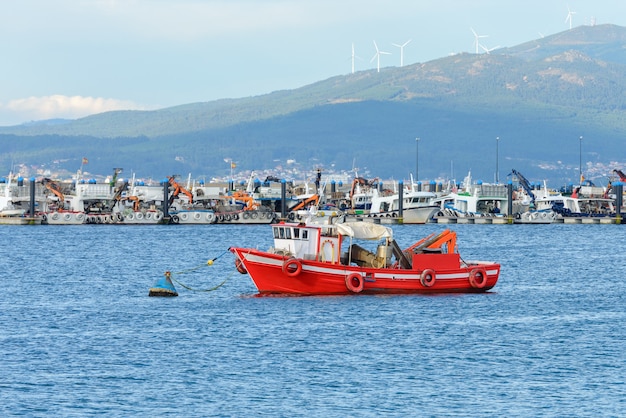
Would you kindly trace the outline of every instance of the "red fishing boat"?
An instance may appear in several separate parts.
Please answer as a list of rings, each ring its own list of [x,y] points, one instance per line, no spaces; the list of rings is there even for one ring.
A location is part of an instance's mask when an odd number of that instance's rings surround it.
[[[282,222],[271,226],[275,245],[267,251],[250,248],[231,247],[230,251],[235,254],[235,266],[240,273],[249,275],[261,294],[291,294],[310,295],[347,294],[485,292],[496,285],[500,271],[500,265],[494,262],[482,261],[466,261],[461,259],[456,247],[456,233],[447,229],[439,233],[433,233],[405,249],[401,249],[393,238],[391,229],[382,225],[366,222],[350,222],[326,225],[287,223]],[[377,241],[374,251],[370,251],[357,243],[363,240]]]

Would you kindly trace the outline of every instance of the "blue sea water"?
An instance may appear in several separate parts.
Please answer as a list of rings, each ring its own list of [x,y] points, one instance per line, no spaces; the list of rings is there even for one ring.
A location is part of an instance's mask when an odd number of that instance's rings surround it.
[[[0,226],[2,289],[0,297],[0,416],[19,416],[297,416],[352,417],[405,416],[626,416],[626,228],[616,225],[450,225],[457,233],[462,258],[499,261],[503,269],[497,286],[488,294],[318,297],[258,297],[249,276],[236,273],[229,245],[268,248],[271,244],[268,226],[123,226],[85,225],[81,226]],[[195,289],[208,289],[227,281],[212,292],[192,291],[177,284],[178,298],[148,298],[148,290],[169,269],[176,280]],[[431,232],[443,229],[441,225],[394,226],[395,236],[403,248]],[[205,261],[218,257],[211,267]]]

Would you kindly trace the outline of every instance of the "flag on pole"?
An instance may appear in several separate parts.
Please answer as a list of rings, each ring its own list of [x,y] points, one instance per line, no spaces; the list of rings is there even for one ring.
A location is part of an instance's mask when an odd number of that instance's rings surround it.
[[[231,162],[231,169],[232,169],[236,168],[236,164],[233,162]]]
[[[88,164],[88,159],[84,157],[83,156],[82,161],[83,166],[84,164]]]

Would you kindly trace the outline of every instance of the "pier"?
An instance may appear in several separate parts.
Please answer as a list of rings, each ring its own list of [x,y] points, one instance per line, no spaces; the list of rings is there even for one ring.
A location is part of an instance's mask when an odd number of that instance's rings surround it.
[[[498,184],[469,183],[445,188],[440,182],[416,183],[405,186],[403,182],[368,181],[364,179],[348,184],[332,181],[322,186],[319,181],[297,185],[278,179],[262,182],[251,177],[247,182],[209,183],[188,181],[186,185],[179,184],[171,178],[149,185],[140,182],[119,180],[115,183],[99,183],[88,181],[55,183],[47,179],[38,182],[33,178],[26,182],[20,177],[15,179],[10,175],[8,180],[0,181],[0,194],[3,198],[0,210],[0,224],[14,225],[69,224],[118,224],[224,223],[208,202],[247,199],[249,207],[223,213],[237,220],[229,223],[271,223],[283,220],[303,222],[308,214],[305,209],[312,204],[316,205],[317,214],[332,213],[333,223],[340,219],[390,225],[405,224],[497,224],[501,225],[562,223],[570,225],[599,224],[623,224],[623,185],[620,181],[613,184],[614,199],[592,197],[603,201],[612,208],[596,206],[584,213],[568,213],[567,208],[557,213],[549,206],[531,213],[519,196],[522,191],[513,189],[512,183]],[[428,207],[435,208],[431,216],[419,221],[406,218],[412,200],[429,194],[432,199]],[[382,196],[384,211],[371,210],[372,202],[378,196]],[[191,206],[192,202],[204,207],[180,212],[182,208]],[[538,200],[538,204],[552,205],[552,200]],[[304,210],[295,211],[298,201]],[[72,219],[64,222],[52,221],[62,218]],[[588,207],[590,199],[580,198]],[[246,211],[253,207],[261,212]],[[562,198],[575,199],[569,195]],[[562,197],[558,194],[549,197]]]

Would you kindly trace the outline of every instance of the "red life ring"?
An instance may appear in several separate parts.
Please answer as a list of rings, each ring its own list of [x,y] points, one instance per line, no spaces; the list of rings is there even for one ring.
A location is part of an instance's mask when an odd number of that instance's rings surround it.
[[[353,273],[345,277],[345,283],[348,290],[354,293],[360,293],[364,288],[364,281],[363,276],[357,273]]]
[[[243,263],[239,257],[236,257],[235,261],[235,265],[238,272],[242,274],[246,274],[248,272],[243,264]]]
[[[485,268],[477,268],[473,269],[470,273],[469,278],[470,285],[474,288],[480,289],[484,288],[487,283],[487,274]]]
[[[436,275],[434,270],[432,269],[427,269],[422,272],[420,279],[421,284],[425,287],[430,287],[434,285],[436,281]]]
[[[294,258],[290,258],[285,260],[283,264],[282,269],[283,273],[291,277],[296,277],[301,273],[302,269],[302,265],[299,259]]]

